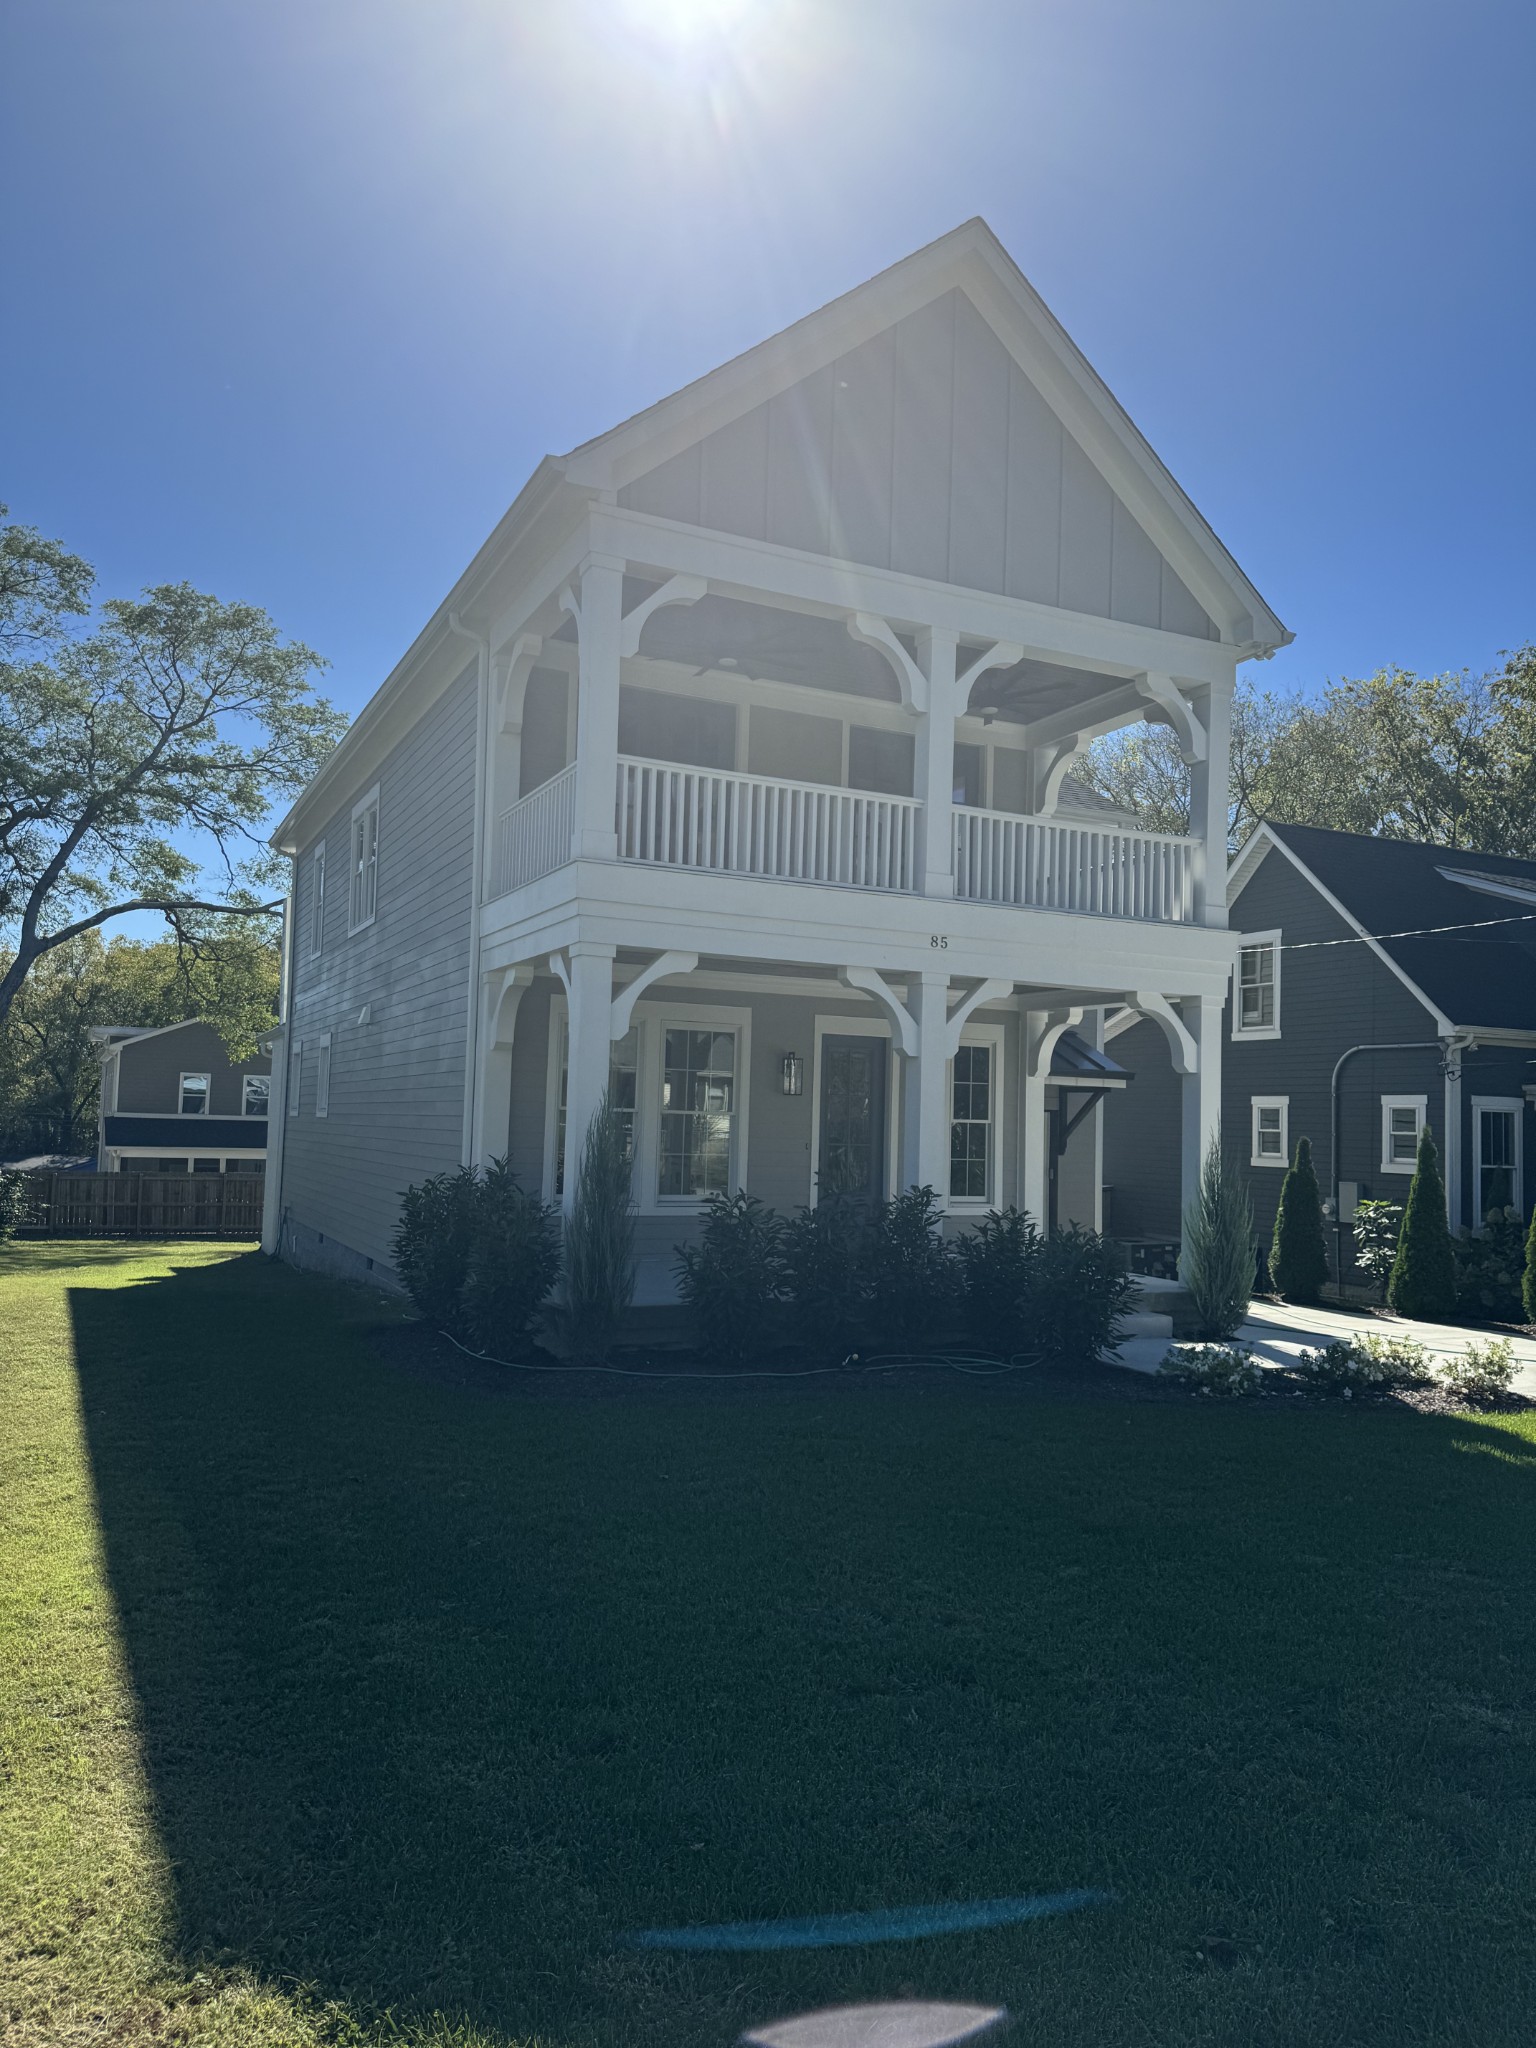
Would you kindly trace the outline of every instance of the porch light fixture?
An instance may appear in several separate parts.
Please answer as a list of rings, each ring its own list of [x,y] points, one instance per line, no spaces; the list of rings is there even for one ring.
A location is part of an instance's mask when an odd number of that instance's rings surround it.
[[[787,1097],[800,1097],[803,1092],[803,1061],[801,1056],[794,1052],[786,1052],[782,1059],[781,1074],[782,1093]]]

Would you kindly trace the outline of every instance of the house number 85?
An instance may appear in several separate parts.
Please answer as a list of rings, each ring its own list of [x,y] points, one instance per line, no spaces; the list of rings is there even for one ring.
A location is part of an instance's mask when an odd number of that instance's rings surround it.
[[[930,934],[930,948],[938,950],[947,950],[949,946],[949,940],[948,935]]]

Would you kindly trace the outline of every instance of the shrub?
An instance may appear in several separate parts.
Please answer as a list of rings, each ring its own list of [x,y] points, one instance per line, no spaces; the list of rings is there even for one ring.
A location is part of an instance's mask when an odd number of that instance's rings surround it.
[[[1034,1299],[1044,1243],[1027,1213],[1012,1207],[1002,1212],[990,1211],[975,1228],[953,1242],[961,1285],[961,1307],[969,1341],[988,1354],[1005,1357],[1027,1346],[1033,1337]]]
[[[1388,1302],[1402,1315],[1445,1320],[1455,1312],[1456,1275],[1443,1185],[1434,1141],[1427,1124],[1420,1134],[1416,1166],[1407,1201],[1399,1243],[1388,1285]]]
[[[862,1294],[867,1304],[869,1342],[878,1352],[920,1353],[947,1335],[954,1320],[958,1297],[955,1255],[944,1237],[934,1189],[915,1186],[872,1211],[863,1246]]]
[[[634,1241],[635,1212],[627,1131],[606,1090],[586,1132],[565,1243],[566,1297],[562,1324],[572,1356],[580,1363],[601,1363],[614,1340],[620,1319],[632,1300],[635,1274]]]
[[[1185,1216],[1185,1249],[1180,1261],[1180,1277],[1193,1300],[1201,1338],[1217,1340],[1233,1337],[1245,1319],[1255,1275],[1252,1209],[1246,1188],[1224,1161],[1219,1135],[1213,1136],[1203,1162],[1197,1195]]]
[[[391,1241],[391,1256],[397,1275],[423,1318],[461,1338],[467,1334],[463,1318],[463,1297],[475,1220],[477,1176],[471,1168],[433,1175],[402,1192],[400,1218]]]
[[[680,1295],[694,1323],[700,1346],[725,1363],[735,1363],[770,1340],[785,1290],[784,1225],[776,1213],[756,1198],[740,1192],[733,1196],[714,1195],[707,1200],[699,1243],[676,1247],[676,1272]]]
[[[1526,1240],[1521,1292],[1525,1318],[1528,1323],[1536,1323],[1536,1210],[1533,1210],[1530,1227]]]
[[[813,1356],[842,1359],[866,1344],[869,1324],[866,1273],[869,1215],[864,1203],[834,1194],[826,1194],[814,1208],[801,1207],[783,1228],[783,1263],[791,1329],[797,1342]]]
[[[0,1170],[0,1244],[14,1236],[16,1230],[31,1220],[33,1201],[30,1185],[25,1174]]]
[[[1376,1384],[1383,1388],[1417,1387],[1432,1383],[1434,1375],[1428,1352],[1421,1344],[1400,1336],[1373,1333],[1355,1340],[1355,1350],[1374,1370]]]
[[[1459,1312],[1474,1319],[1517,1322],[1524,1319],[1522,1288],[1526,1254],[1525,1231],[1519,1210],[1500,1206],[1489,1210],[1482,1231],[1452,1241],[1456,1278],[1456,1299]]]
[[[1444,1370],[1445,1383],[1464,1400],[1474,1401],[1498,1398],[1509,1392],[1518,1369],[1512,1345],[1506,1340],[1491,1340],[1485,1343],[1471,1342],[1460,1355],[1447,1361]]]
[[[1319,1300],[1328,1272],[1319,1190],[1312,1162],[1310,1140],[1304,1136],[1297,1141],[1293,1163],[1286,1173],[1282,1185],[1270,1257],[1270,1268],[1275,1290],[1286,1300],[1304,1304]]]
[[[561,1257],[559,1212],[520,1187],[503,1160],[493,1162],[475,1187],[462,1305],[463,1320],[471,1338],[479,1348],[513,1358],[526,1346],[529,1330],[559,1276]]]
[[[1301,1351],[1293,1369],[1310,1391],[1325,1394],[1338,1394],[1350,1399],[1356,1391],[1363,1391],[1370,1383],[1354,1345],[1347,1340],[1336,1340],[1319,1349]]]
[[[1239,1345],[1203,1344],[1173,1347],[1164,1358],[1159,1369],[1162,1374],[1178,1378],[1192,1390],[1208,1396],[1239,1398],[1254,1396],[1261,1386],[1261,1372],[1247,1348]]]
[[[1375,1393],[1427,1384],[1433,1376],[1425,1348],[1405,1338],[1373,1335],[1354,1340],[1337,1340],[1320,1349],[1301,1353],[1294,1368],[1301,1380],[1314,1392],[1351,1398],[1356,1394]]]
[[[1384,1200],[1363,1200],[1358,1203],[1351,1224],[1354,1246],[1355,1264],[1377,1288],[1380,1298],[1385,1301],[1387,1284],[1398,1245],[1403,1215],[1402,1205]]]
[[[1034,1331],[1040,1345],[1049,1355],[1090,1362],[1114,1344],[1136,1289],[1125,1271],[1119,1248],[1091,1230],[1073,1226],[1043,1240],[1037,1265],[1033,1309]]]

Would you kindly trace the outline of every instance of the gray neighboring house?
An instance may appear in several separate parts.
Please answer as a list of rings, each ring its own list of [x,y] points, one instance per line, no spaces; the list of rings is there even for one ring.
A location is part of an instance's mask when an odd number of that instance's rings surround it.
[[[1491,1205],[1529,1207],[1536,1068],[1536,862],[1288,825],[1263,825],[1231,867],[1228,906],[1238,937],[1237,974],[1226,1006],[1222,1114],[1225,1149],[1247,1180],[1261,1242],[1270,1240],[1283,1173],[1299,1137],[1308,1136],[1326,1201],[1333,1183],[1345,1222],[1360,1199],[1405,1200],[1422,1126],[1429,1125],[1440,1151],[1453,1227],[1474,1230]],[[1110,1227],[1116,1234],[1171,1246],[1179,1236],[1181,1188],[1169,1165],[1169,1135],[1177,1129],[1179,1090],[1159,1035],[1127,1016],[1108,1023],[1105,1044],[1136,1080],[1106,1108],[1104,1139]],[[1333,1076],[1342,1057],[1338,1080],[1339,1159],[1332,1161]]]
[[[238,1064],[230,1061],[223,1040],[212,1026],[197,1020],[156,1028],[123,1026],[95,1027],[91,1032],[102,1067],[96,1162],[100,1171],[260,1174],[266,1168],[271,1060],[263,1051]]]

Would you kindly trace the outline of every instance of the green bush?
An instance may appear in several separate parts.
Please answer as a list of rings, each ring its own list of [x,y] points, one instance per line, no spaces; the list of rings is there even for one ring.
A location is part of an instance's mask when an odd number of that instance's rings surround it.
[[[1474,1342],[1468,1345],[1460,1356],[1449,1359],[1444,1368],[1444,1378],[1449,1388],[1464,1400],[1478,1401],[1498,1398],[1510,1392],[1518,1367],[1512,1345],[1506,1340],[1491,1340],[1485,1343]]]
[[[782,1241],[789,1324],[795,1341],[811,1356],[839,1360],[867,1346],[869,1331],[867,1260],[870,1219],[867,1207],[859,1201],[828,1193],[812,1208],[802,1206],[784,1226]]]
[[[1410,1188],[1397,1252],[1388,1284],[1388,1302],[1400,1315],[1445,1320],[1454,1314],[1456,1303],[1456,1271],[1437,1150],[1428,1125],[1421,1131],[1414,1175]]]
[[[1299,1304],[1319,1301],[1328,1273],[1319,1189],[1312,1161],[1310,1138],[1298,1138],[1293,1163],[1286,1173],[1282,1185],[1269,1262],[1274,1288],[1282,1298]]]
[[[1194,1302],[1199,1334],[1203,1339],[1220,1340],[1234,1336],[1246,1317],[1256,1272],[1252,1210],[1246,1187],[1224,1160],[1219,1134],[1212,1138],[1202,1165],[1198,1191],[1185,1216],[1185,1248],[1180,1260],[1180,1277]]]
[[[1044,1239],[1037,1268],[1033,1312],[1035,1334],[1040,1348],[1050,1355],[1080,1362],[1091,1362],[1114,1344],[1135,1293],[1118,1247],[1091,1230],[1073,1226]]]
[[[1403,1213],[1402,1205],[1384,1200],[1363,1200],[1358,1203],[1350,1226],[1354,1240],[1354,1260],[1356,1265],[1377,1288],[1381,1300],[1385,1301],[1387,1285],[1399,1242]]]
[[[16,1230],[31,1220],[32,1206],[32,1192],[26,1174],[0,1170],[0,1244],[14,1236]]]
[[[436,1175],[406,1189],[400,1197],[400,1218],[391,1241],[391,1256],[397,1275],[424,1319],[462,1339],[468,1334],[463,1315],[463,1297],[476,1215],[478,1176],[468,1167]]]
[[[601,1364],[615,1339],[622,1316],[632,1300],[635,1275],[634,1236],[635,1218],[628,1130],[605,1091],[585,1136],[565,1245],[566,1296],[562,1321],[571,1356],[580,1363]]]
[[[700,1348],[725,1363],[735,1364],[773,1340],[785,1292],[784,1225],[776,1213],[756,1198],[740,1192],[733,1196],[716,1195],[707,1199],[699,1243],[675,1248],[679,1292],[694,1325]]]
[[[476,1185],[462,1300],[463,1322],[477,1347],[501,1357],[515,1358],[525,1348],[536,1317],[552,1291],[561,1269],[560,1213],[520,1187],[503,1160],[493,1161]]]
[[[1525,1320],[1529,1323],[1536,1323],[1536,1210],[1534,1210],[1526,1240],[1521,1292]]]
[[[1522,1287],[1526,1257],[1526,1234],[1520,1212],[1512,1207],[1490,1208],[1481,1231],[1452,1241],[1455,1266],[1457,1308],[1462,1315],[1475,1319],[1514,1322],[1524,1321]]]
[[[872,1211],[864,1242],[861,1292],[867,1305],[868,1342],[875,1352],[910,1354],[930,1349],[948,1335],[957,1316],[958,1284],[954,1253],[944,1237],[934,1189],[915,1186]]]
[[[1355,1351],[1369,1364],[1378,1386],[1384,1388],[1400,1388],[1424,1386],[1433,1382],[1434,1374],[1429,1355],[1424,1346],[1408,1338],[1386,1334],[1370,1334],[1355,1340]]]
[[[975,1228],[953,1241],[961,1285],[961,1308],[969,1340],[982,1352],[1002,1358],[1034,1346],[1034,1306],[1043,1242],[1032,1220],[1022,1211],[1012,1207],[1004,1211],[989,1211]]]
[[[1398,1388],[1423,1386],[1434,1378],[1427,1354],[1421,1345],[1402,1337],[1370,1335],[1356,1340],[1336,1340],[1319,1349],[1301,1353],[1293,1369],[1312,1392],[1351,1398],[1358,1394],[1379,1393]]]
[[[1170,1350],[1158,1368],[1161,1373],[1178,1379],[1191,1389],[1204,1395],[1225,1398],[1245,1398],[1257,1394],[1261,1385],[1261,1372],[1248,1348],[1238,1345],[1204,1344],[1177,1346]]]

